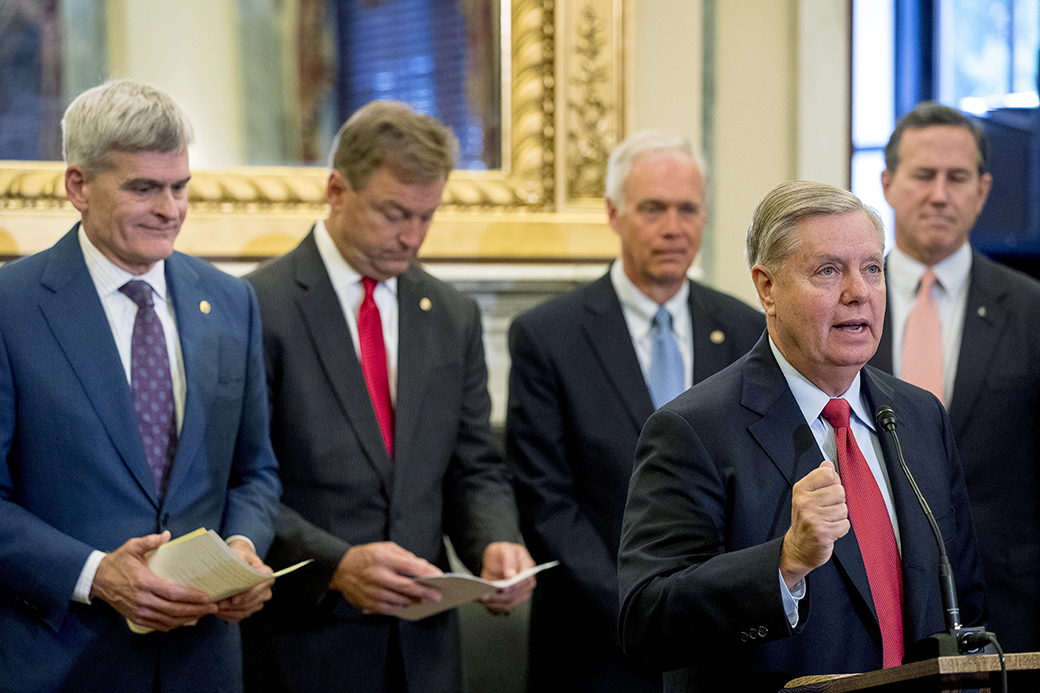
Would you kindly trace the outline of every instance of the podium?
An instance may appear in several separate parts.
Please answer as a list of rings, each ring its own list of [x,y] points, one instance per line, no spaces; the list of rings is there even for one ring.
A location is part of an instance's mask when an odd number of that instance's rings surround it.
[[[966,655],[941,657],[886,669],[856,674],[806,676],[791,680],[781,693],[840,693],[856,691],[868,691],[872,693],[925,693],[968,690],[993,691],[1000,690],[1000,663],[997,655]],[[1005,656],[1009,690],[1013,692],[1040,691],[1040,653],[1013,653]]]

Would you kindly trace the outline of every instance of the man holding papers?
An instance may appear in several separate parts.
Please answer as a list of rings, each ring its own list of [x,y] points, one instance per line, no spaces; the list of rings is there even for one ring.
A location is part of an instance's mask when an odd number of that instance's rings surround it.
[[[502,460],[490,442],[490,406],[479,309],[473,300],[423,271],[415,261],[453,165],[458,144],[446,126],[397,102],[376,101],[362,108],[349,119],[337,137],[326,191],[330,212],[294,250],[250,276],[260,301],[272,418],[272,440],[281,464],[285,493],[275,541],[267,560],[277,569],[311,557],[316,563],[279,580],[270,606],[245,629],[246,686],[249,691],[397,691],[446,693],[462,689],[461,658],[457,613],[450,610],[413,623],[396,617],[408,604],[439,599],[438,593],[412,579],[440,574],[448,566],[445,533],[466,565],[486,579],[509,578],[534,564],[519,538],[516,506]],[[486,598],[488,610],[503,613],[529,597],[534,577]]]
[[[259,609],[271,593],[268,582],[221,602],[159,578],[147,568],[146,556],[170,539],[203,527],[214,528],[249,565],[267,571],[258,556],[269,546],[280,485],[269,439],[258,309],[248,285],[172,249],[187,211],[189,123],[169,94],[125,79],[90,90],[72,102],[63,119],[66,193],[83,220],[50,249],[0,268],[0,586],[0,692],[9,693],[68,691],[223,692],[242,689],[238,621]],[[132,633],[126,621],[164,633]]]

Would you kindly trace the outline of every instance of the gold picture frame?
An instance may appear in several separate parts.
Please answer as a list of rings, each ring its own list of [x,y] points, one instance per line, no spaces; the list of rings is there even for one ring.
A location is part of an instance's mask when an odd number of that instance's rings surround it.
[[[618,241],[606,223],[600,194],[606,155],[625,132],[624,47],[624,0],[591,0],[561,3],[550,0],[502,0],[503,168],[494,172],[455,171],[446,186],[443,201],[423,248],[423,260],[438,262],[601,262],[617,255]],[[214,260],[252,262],[284,253],[294,245],[324,210],[325,169],[304,167],[235,167],[194,171],[189,190],[191,208],[177,245],[182,251]],[[62,163],[1,161],[0,166],[0,257],[9,259],[47,248],[74,223],[78,215],[65,198]]]

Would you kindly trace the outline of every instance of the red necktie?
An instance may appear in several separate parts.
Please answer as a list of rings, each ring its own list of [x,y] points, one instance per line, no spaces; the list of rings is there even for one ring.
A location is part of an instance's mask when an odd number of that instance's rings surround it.
[[[358,314],[358,329],[362,366],[367,386],[388,454],[393,455],[393,420],[394,416],[390,395],[386,352],[380,316],[373,294],[377,282],[365,276],[362,280],[365,292]]]
[[[830,400],[821,413],[835,429],[838,466],[842,484],[845,489],[849,516],[864,562],[882,636],[884,668],[900,666],[904,652],[902,606],[902,582],[900,558],[891,521],[881,491],[856,442],[849,425],[850,407],[847,401],[839,398]]]

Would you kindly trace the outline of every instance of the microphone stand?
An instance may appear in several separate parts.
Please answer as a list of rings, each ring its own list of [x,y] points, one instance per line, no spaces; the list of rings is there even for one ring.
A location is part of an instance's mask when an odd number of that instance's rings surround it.
[[[1003,652],[995,635],[982,627],[966,627],[960,623],[960,612],[954,577],[941,532],[929,505],[920,490],[904,459],[896,429],[896,415],[890,407],[883,405],[877,409],[875,416],[876,423],[892,437],[900,464],[930,525],[938,545],[940,561],[940,589],[944,610],[946,631],[931,635],[915,643],[909,649],[904,659],[907,663],[943,656],[995,653],[999,655],[1003,684],[1002,690],[1006,691],[1006,667]]]

